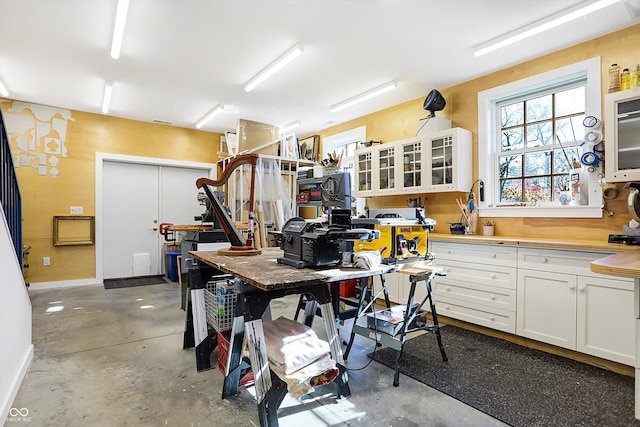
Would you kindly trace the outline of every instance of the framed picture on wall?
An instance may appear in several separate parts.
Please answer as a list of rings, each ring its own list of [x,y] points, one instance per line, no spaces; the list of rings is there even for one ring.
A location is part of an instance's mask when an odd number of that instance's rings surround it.
[[[297,139],[295,134],[289,134],[284,136],[281,141],[281,151],[280,149],[281,156],[285,158],[296,159],[300,158],[299,155]]]
[[[298,148],[300,159],[312,161],[316,161],[318,156],[319,146],[319,135],[314,135],[305,138],[298,141]]]

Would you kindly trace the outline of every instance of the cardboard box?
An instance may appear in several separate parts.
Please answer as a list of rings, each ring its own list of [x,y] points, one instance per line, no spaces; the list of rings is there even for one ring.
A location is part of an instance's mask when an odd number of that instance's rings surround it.
[[[394,336],[398,334],[401,330],[403,328],[406,305],[399,305],[391,308],[372,313],[367,314],[367,327]],[[415,327],[415,321],[409,327]],[[418,317],[424,312],[420,310]]]

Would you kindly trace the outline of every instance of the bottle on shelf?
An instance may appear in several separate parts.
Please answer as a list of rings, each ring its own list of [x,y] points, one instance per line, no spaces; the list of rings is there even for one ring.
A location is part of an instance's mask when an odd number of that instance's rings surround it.
[[[629,90],[630,88],[630,72],[628,68],[625,68],[620,76],[620,90]]]
[[[620,67],[614,62],[609,69],[609,85],[608,92],[611,93],[616,92],[620,90]]]

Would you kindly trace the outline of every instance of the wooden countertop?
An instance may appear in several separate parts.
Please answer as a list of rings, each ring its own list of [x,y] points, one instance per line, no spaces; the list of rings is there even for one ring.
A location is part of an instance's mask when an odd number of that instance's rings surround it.
[[[512,246],[531,247],[539,247],[563,249],[583,250],[615,253],[622,252],[636,251],[640,248],[635,245],[619,244],[609,243],[605,240],[564,241],[551,239],[545,239],[525,237],[513,237],[491,236],[476,235],[436,233],[429,233],[429,240],[434,241],[464,243],[487,244],[500,244]]]
[[[640,278],[640,249],[635,249],[637,250],[611,255],[591,262],[591,271],[598,273],[624,277],[636,278]]]
[[[291,288],[298,286],[320,284],[373,276],[394,271],[396,267],[388,266],[382,266],[368,270],[340,266],[319,268],[298,268],[277,263],[276,259],[283,256],[283,251],[278,248],[265,248],[260,255],[246,256],[237,256],[219,255],[217,251],[190,251],[189,253],[199,260],[226,273],[231,274],[249,284],[266,291]]]

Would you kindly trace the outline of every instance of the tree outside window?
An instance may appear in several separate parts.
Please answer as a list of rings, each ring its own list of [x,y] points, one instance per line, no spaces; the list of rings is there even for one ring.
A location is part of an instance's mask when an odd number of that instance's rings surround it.
[[[584,139],[585,95],[585,84],[581,83],[577,86],[535,95],[525,99],[504,102],[498,105],[500,114],[500,150],[497,154],[499,170],[499,200],[500,204],[530,205],[557,200],[561,191],[569,189],[569,173],[574,164],[578,165],[581,153],[580,145]]]

